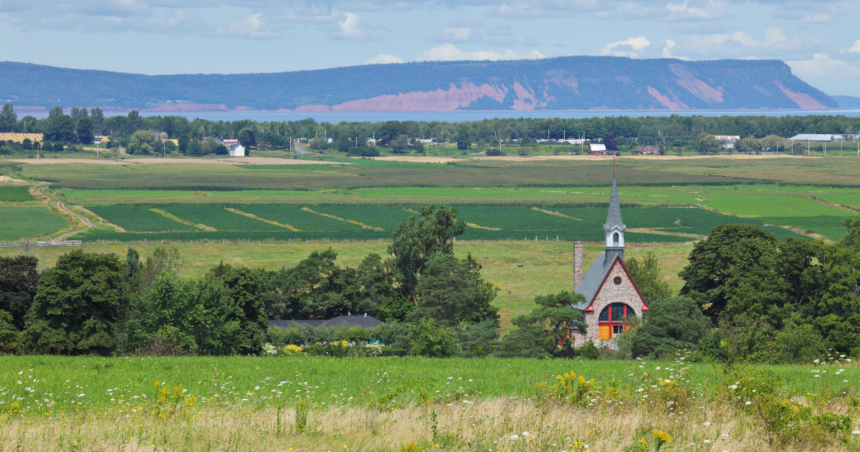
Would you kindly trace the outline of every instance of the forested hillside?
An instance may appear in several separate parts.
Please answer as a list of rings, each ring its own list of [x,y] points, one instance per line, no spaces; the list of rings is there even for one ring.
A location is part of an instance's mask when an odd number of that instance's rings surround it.
[[[67,69],[13,62],[0,63],[0,96],[16,105],[51,108],[55,105],[128,109],[150,108],[165,111],[220,109],[295,109],[307,111],[406,111],[499,110],[630,110],[823,109],[840,107],[833,99],[794,76],[788,66],[780,61],[723,60],[690,62],[672,59],[643,60],[614,57],[563,57],[528,61],[497,61],[424,62],[389,65],[370,65],[319,70],[262,74],[217,75],[213,74],[151,76],[90,70]]]

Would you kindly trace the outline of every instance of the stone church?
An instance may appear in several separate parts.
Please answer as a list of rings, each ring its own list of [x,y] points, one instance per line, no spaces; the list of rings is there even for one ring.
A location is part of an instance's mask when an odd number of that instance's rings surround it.
[[[575,309],[582,311],[587,328],[585,334],[574,328],[570,331],[574,346],[584,346],[590,339],[599,346],[610,345],[613,337],[623,332],[627,327],[626,319],[641,318],[643,311],[648,311],[648,305],[624,264],[624,234],[627,227],[623,224],[615,176],[613,176],[607,220],[603,227],[605,238],[605,249],[594,261],[583,277],[583,263],[582,242],[574,242],[574,291],[585,296],[585,301],[574,305]]]

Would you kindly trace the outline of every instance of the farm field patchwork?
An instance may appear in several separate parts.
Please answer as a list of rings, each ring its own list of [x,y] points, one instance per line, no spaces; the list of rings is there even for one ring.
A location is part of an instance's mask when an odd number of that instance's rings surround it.
[[[119,233],[104,229],[91,230],[81,235],[86,240],[142,240],[141,232],[151,239],[178,240],[223,239],[227,240],[308,239],[366,239],[389,238],[401,220],[405,220],[419,210],[417,206],[400,208],[380,206],[321,206],[301,209],[297,207],[238,205],[230,208],[298,229],[292,230],[234,212],[218,205],[168,205],[157,208],[191,224],[206,226],[200,228],[188,227],[143,207],[116,206],[90,208],[94,213],[132,233]],[[606,215],[605,208],[547,208],[458,206],[459,218],[467,222],[467,228],[460,240],[539,240],[557,239],[564,241],[578,240],[596,242],[603,241],[601,227]],[[636,228],[627,235],[628,243],[686,242],[708,234],[714,226],[730,223],[763,224],[756,219],[732,217],[701,209],[679,208],[628,208],[624,210],[626,224]],[[767,226],[782,239],[795,234],[782,228]]]
[[[0,186],[0,202],[15,202],[34,201],[35,199],[28,191],[28,187],[24,186]]]
[[[30,207],[4,206],[0,206],[0,240],[16,241],[25,237],[32,238],[60,230],[69,226],[68,221],[52,212],[46,207],[36,206]]]
[[[786,226],[795,227],[805,231],[811,231],[824,236],[833,241],[837,241],[847,232],[847,228],[843,225],[844,217],[826,216],[813,216],[809,217],[761,217],[756,219],[766,224],[770,224],[778,226]]]

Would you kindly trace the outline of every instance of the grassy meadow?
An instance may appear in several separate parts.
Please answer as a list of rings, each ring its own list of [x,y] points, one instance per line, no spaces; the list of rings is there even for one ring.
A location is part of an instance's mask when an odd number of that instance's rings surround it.
[[[764,451],[856,450],[860,442],[843,430],[830,434],[819,427],[788,433],[766,426],[753,411],[731,404],[725,376],[716,366],[674,362],[497,359],[362,358],[282,357],[174,358],[132,357],[122,358],[0,357],[0,447],[13,450],[168,451],[254,451],[258,450],[427,451],[478,450],[503,451],[580,451],[661,450],[661,446],[687,451],[752,450]],[[819,412],[855,415],[850,400],[857,395],[860,371],[851,363],[825,366],[769,366],[765,369],[785,381],[784,394],[800,406],[808,403]],[[566,390],[557,383],[566,374],[576,389]]]

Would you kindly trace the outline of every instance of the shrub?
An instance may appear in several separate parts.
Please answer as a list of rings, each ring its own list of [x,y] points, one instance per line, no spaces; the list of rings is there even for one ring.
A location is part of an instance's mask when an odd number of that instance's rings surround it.
[[[410,333],[410,338],[411,346],[408,354],[432,357],[445,357],[452,356],[456,351],[456,343],[452,334],[445,328],[436,326],[434,319],[425,317],[421,319],[417,325],[413,327]]]
[[[507,154],[499,149],[493,148],[488,148],[486,152],[485,153],[486,156],[503,156],[507,155]]]
[[[576,355],[583,358],[592,360],[596,360],[600,358],[600,350],[595,345],[591,339],[583,346],[575,349]]]
[[[644,323],[637,328],[636,334],[632,338],[632,352],[634,357],[646,356],[654,357],[664,354],[670,354],[681,349],[693,350],[701,339],[707,336],[710,331],[710,320],[703,315],[696,302],[690,296],[665,299],[657,299],[652,302]]]

